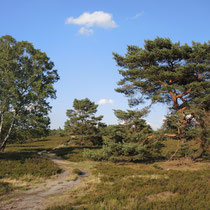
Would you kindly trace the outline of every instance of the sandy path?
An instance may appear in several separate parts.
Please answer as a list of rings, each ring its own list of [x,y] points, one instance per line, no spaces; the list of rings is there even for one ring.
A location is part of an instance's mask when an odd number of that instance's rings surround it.
[[[44,156],[51,160],[61,168],[65,172],[61,173],[57,178],[47,180],[45,183],[41,184],[37,187],[24,192],[24,194],[18,197],[17,196],[17,200],[9,204],[0,207],[0,209],[5,210],[13,209],[18,210],[42,210],[46,208],[50,203],[47,199],[47,197],[52,195],[61,194],[69,190],[79,183],[83,178],[88,176],[88,174],[84,172],[83,171],[84,174],[80,176],[75,180],[73,181],[68,179],[72,174],[68,167],[71,167],[71,163],[67,161],[61,159],[51,154],[39,153],[39,154]]]

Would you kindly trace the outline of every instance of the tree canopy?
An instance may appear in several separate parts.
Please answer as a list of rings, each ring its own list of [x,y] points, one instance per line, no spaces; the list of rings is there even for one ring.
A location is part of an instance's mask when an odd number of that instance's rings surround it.
[[[67,110],[66,114],[69,119],[65,122],[65,130],[71,134],[73,135],[77,135],[78,139],[77,138],[77,143],[84,144],[84,143],[89,141],[93,143],[94,144],[101,144],[102,138],[99,134],[99,132],[98,128],[104,124],[100,122],[104,116],[100,116],[96,117],[95,114],[96,114],[98,105],[93,102],[92,102],[87,98],[84,99],[80,99],[82,100],[75,99],[73,103],[73,108],[75,109],[71,109]]]
[[[1,150],[4,150],[7,141],[13,131],[20,129],[24,131],[26,129],[44,129],[48,128],[49,124],[48,112],[51,108],[47,99],[50,98],[54,99],[56,96],[56,91],[52,85],[59,79],[57,72],[54,68],[54,64],[46,54],[39,49],[35,49],[33,45],[26,41],[16,41],[12,36],[7,35],[0,38],[0,134]]]
[[[120,87],[115,90],[128,96],[135,97],[130,103],[134,105],[140,103],[145,99],[149,99],[153,102],[169,103],[174,109],[178,110],[187,106],[187,103],[197,103],[199,98],[202,98],[202,102],[206,101],[209,93],[210,47],[210,42],[202,44],[193,42],[191,47],[186,44],[181,46],[179,42],[174,43],[169,39],[157,38],[154,40],[146,40],[145,42],[144,49],[140,48],[137,46],[127,46],[127,52],[124,57],[114,52],[114,58],[119,66],[123,68],[118,71],[124,77],[118,84]]]
[[[179,116],[179,124],[181,125],[176,124],[178,129],[178,134],[183,133],[193,118],[203,128],[205,127],[204,116],[208,113],[210,102],[210,85],[209,81],[210,75],[210,42],[199,43],[193,42],[191,47],[187,44],[181,46],[180,42],[174,43],[168,38],[166,39],[157,37],[155,40],[145,40],[144,49],[132,45],[127,47],[127,52],[124,57],[116,53],[113,53],[115,59],[117,63],[121,68],[119,71],[123,78],[118,83],[119,87],[115,90],[131,98],[129,101],[131,106],[134,106],[144,102],[146,100],[150,100],[152,104],[158,102],[163,103],[167,103],[173,112]],[[206,142],[205,137],[201,142],[201,146]]]

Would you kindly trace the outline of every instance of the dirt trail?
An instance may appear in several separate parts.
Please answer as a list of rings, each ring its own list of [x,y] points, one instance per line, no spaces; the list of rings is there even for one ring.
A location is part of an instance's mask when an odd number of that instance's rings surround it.
[[[3,205],[5,206],[0,206],[0,209],[5,210],[13,209],[18,210],[42,210],[44,209],[50,204],[47,198],[49,196],[58,194],[58,195],[63,193],[71,189],[76,185],[85,177],[90,176],[85,172],[82,173],[84,174],[80,176],[75,180],[68,180],[72,173],[69,167],[72,167],[70,162],[61,159],[57,157],[52,154],[38,153],[41,155],[51,160],[55,163],[62,169],[63,169],[63,173],[62,173],[56,177],[57,178],[47,180],[46,182],[41,184],[35,188],[29,190],[24,192],[22,195],[17,197],[15,201],[9,204]]]

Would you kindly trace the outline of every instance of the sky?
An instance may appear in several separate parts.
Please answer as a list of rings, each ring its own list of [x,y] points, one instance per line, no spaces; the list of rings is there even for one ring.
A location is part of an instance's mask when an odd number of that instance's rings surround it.
[[[0,0],[0,37],[7,34],[12,36],[18,41],[24,40],[33,43],[34,47],[40,49],[47,54],[54,63],[60,77],[60,79],[54,86],[57,91],[57,100],[49,100],[53,110],[49,114],[51,121],[51,129],[63,127],[66,120],[66,109],[72,109],[73,99],[81,99],[88,98],[99,105],[97,115],[104,115],[103,122],[110,124],[116,124],[117,120],[113,113],[113,109],[120,109],[124,110],[129,109],[127,99],[121,94],[114,91],[117,86],[117,82],[122,78],[118,72],[119,68],[113,58],[112,52],[116,52],[121,55],[125,55],[127,45],[136,45],[142,48],[146,39],[155,39],[157,36],[165,38],[169,38],[174,42],[180,41],[182,45],[194,41],[202,43],[209,40],[210,36],[210,0],[90,0]],[[168,111],[166,106],[161,104],[157,104],[152,109],[150,113],[146,118],[147,122],[155,129],[161,127],[164,116]]]

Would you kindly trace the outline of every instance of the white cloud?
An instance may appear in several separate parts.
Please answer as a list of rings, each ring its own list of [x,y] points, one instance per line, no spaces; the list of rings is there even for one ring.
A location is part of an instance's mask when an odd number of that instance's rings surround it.
[[[138,13],[134,16],[126,18],[128,19],[126,20],[133,20],[139,18],[141,16],[143,16],[144,12],[143,10],[142,12]]]
[[[66,23],[67,24],[71,24],[82,25],[86,27],[91,27],[96,26],[106,28],[113,28],[117,27],[117,26],[114,20],[112,20],[112,15],[108,13],[106,13],[102,11],[96,11],[92,13],[88,13],[86,12],[81,15],[77,18],[71,17],[67,18]]]
[[[89,36],[93,34],[95,32],[91,29],[87,29],[89,28],[81,27],[83,28],[80,28],[79,32],[82,36],[83,35]]]
[[[96,11],[92,13],[90,13],[86,12],[76,18],[72,17],[67,18],[65,22],[67,24],[73,24],[83,26],[79,31],[80,34],[87,35],[87,34],[89,35],[93,33],[93,29],[88,29],[94,27],[99,27],[107,29],[108,28],[116,28],[117,26],[117,25],[113,19],[112,16],[112,14],[103,12],[104,11]]]
[[[115,102],[111,99],[100,99],[98,102],[99,105],[109,104],[113,104]]]

